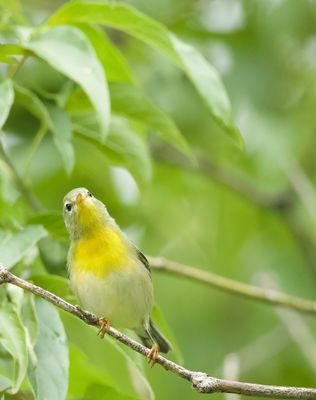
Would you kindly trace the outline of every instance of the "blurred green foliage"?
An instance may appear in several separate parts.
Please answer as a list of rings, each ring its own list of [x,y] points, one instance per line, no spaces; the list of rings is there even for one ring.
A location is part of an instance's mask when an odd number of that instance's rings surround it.
[[[68,289],[65,267],[68,241],[61,215],[62,198],[72,187],[85,186],[105,202],[111,214],[134,242],[147,254],[160,255],[246,282],[273,286],[302,297],[314,298],[316,263],[315,161],[316,49],[316,2],[312,0],[132,0],[124,3],[82,0],[70,2],[54,1],[0,1],[0,120],[1,134],[0,169],[0,261],[16,273],[75,303]],[[157,367],[150,369],[141,357],[108,338],[101,342],[94,330],[44,302],[10,287],[2,287],[0,315],[0,389],[5,399],[167,399],[200,397],[187,383]],[[157,322],[173,341],[177,350],[171,357],[192,369],[201,370],[220,377],[283,385],[311,386],[315,384],[316,323],[312,317],[284,318],[275,308],[232,296],[180,278],[153,272],[156,300],[160,308],[154,311]]]

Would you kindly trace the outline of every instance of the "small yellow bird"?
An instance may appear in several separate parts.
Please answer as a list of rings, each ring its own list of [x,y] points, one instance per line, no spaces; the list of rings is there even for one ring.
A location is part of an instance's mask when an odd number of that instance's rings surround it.
[[[148,357],[153,361],[159,352],[166,353],[171,350],[171,346],[167,339],[162,335],[150,319],[153,302],[153,288],[150,273],[149,264],[145,256],[132,244],[109,214],[104,204],[96,198],[85,188],[78,188],[69,192],[64,198],[64,221],[70,236],[71,243],[68,254],[68,266],[71,285],[72,289],[83,306],[85,308],[101,317],[105,327],[108,323],[118,328],[127,328],[135,331],[145,346],[152,349]],[[100,333],[104,335],[101,328]]]

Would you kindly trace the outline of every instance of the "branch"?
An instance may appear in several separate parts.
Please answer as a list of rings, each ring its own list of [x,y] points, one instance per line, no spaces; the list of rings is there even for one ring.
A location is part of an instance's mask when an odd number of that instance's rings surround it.
[[[316,302],[307,300],[280,292],[276,290],[263,288],[251,285],[227,278],[210,272],[195,268],[160,257],[148,257],[149,262],[152,269],[163,272],[190,279],[225,291],[234,294],[244,297],[274,305],[282,306],[287,308],[305,313],[316,314]]]
[[[167,370],[176,374],[182,378],[192,383],[193,387],[200,393],[235,393],[244,395],[255,396],[270,398],[295,399],[316,399],[316,388],[289,387],[279,386],[263,385],[233,381],[212,377],[203,372],[191,371],[159,355],[157,358],[156,363],[161,365]],[[61,298],[46,290],[16,276],[0,265],[0,283],[10,283],[36,295],[43,298],[63,310],[79,318],[87,324],[100,327],[100,319],[95,315],[71,304]],[[106,330],[107,334],[144,356],[148,357],[150,350],[145,347],[114,328],[110,326]]]

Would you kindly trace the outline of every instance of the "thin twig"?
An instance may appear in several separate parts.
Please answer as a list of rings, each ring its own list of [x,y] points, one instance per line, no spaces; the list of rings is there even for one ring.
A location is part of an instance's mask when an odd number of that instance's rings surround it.
[[[294,310],[311,314],[316,314],[316,302],[307,300],[280,292],[276,290],[259,287],[251,285],[234,280],[206,271],[192,267],[166,259],[162,257],[148,257],[149,262],[152,269],[184,277],[225,291],[234,294],[270,304],[282,306]]]
[[[295,399],[316,399],[316,388],[290,387],[266,385],[233,381],[212,377],[203,372],[191,371],[159,355],[158,355],[156,363],[162,366],[167,370],[192,383],[194,389],[201,393],[233,393],[251,396],[270,398]],[[79,318],[87,324],[100,327],[100,319],[95,315],[71,304],[61,298],[46,290],[16,276],[0,265],[0,283],[10,283],[43,298],[63,310]],[[111,336],[120,342],[146,357],[148,357],[150,350],[109,325],[106,329],[107,334]]]

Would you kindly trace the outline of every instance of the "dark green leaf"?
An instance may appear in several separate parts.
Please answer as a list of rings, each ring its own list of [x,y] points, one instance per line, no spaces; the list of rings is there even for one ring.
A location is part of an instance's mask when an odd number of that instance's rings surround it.
[[[215,119],[238,144],[242,145],[243,141],[237,129],[232,122],[231,107],[229,99],[225,89],[216,71],[195,48],[183,42],[172,34],[161,24],[145,15],[128,5],[120,3],[115,3],[107,1],[99,2],[83,0],[68,3],[61,7],[47,22],[48,25],[57,25],[69,23],[97,23],[119,29],[141,40],[165,54],[170,60],[181,68],[187,75],[206,104],[211,113]]]
[[[41,400],[62,400],[66,398],[68,386],[68,365],[69,367],[67,340],[63,326],[58,313],[54,306],[47,302],[41,299],[36,299],[35,305],[39,324],[39,335],[35,347],[35,351],[37,358],[37,364],[29,367],[28,374],[28,378],[36,399]]]
[[[26,227],[22,230],[16,233],[7,233],[0,241],[0,261],[6,268],[10,268],[23,258],[26,253],[41,239],[47,235],[47,231],[43,227],[39,225],[31,225]]]
[[[1,82],[0,83],[0,128],[1,130],[9,114],[14,98],[14,93],[11,80],[8,79]]]
[[[36,36],[25,46],[47,62],[53,67],[80,85],[87,94],[97,112],[98,121],[100,126],[100,137],[103,142],[107,133],[110,120],[110,106],[107,83],[102,66],[99,61],[92,46],[83,33],[75,27],[63,26],[61,27],[55,27]]]
[[[15,83],[14,85],[15,95],[15,101],[19,104],[25,108],[35,117],[41,122],[41,125],[47,129],[52,125],[49,114],[44,104],[36,94],[30,90]]]

